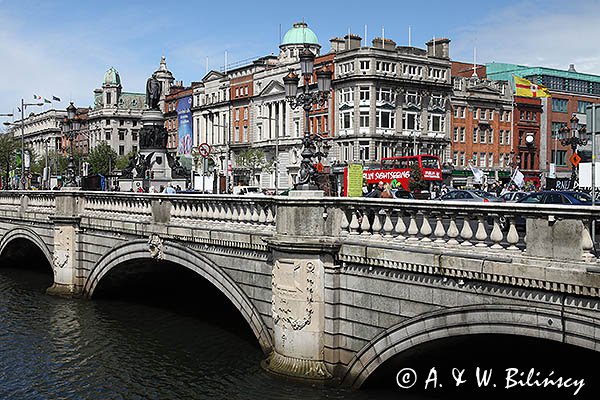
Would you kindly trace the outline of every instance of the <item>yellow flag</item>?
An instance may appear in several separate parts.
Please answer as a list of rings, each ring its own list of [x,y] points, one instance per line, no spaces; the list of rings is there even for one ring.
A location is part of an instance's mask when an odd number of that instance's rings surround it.
[[[515,86],[516,96],[538,98],[547,97],[551,97],[549,90],[544,86],[535,84],[528,80],[514,75]]]

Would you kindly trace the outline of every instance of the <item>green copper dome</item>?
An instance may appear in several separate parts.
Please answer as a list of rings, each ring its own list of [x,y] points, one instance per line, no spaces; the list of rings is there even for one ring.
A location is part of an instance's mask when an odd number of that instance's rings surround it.
[[[119,73],[118,74],[117,70],[112,67],[105,73],[104,80],[104,85],[121,85]]]
[[[319,45],[317,37],[315,34],[308,26],[305,22],[300,22],[293,24],[293,26],[284,36],[281,45],[300,44],[310,44]]]

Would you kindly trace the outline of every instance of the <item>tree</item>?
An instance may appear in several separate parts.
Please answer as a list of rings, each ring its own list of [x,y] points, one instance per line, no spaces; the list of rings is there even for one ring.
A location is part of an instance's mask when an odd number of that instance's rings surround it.
[[[427,189],[428,185],[423,179],[421,170],[416,162],[412,163],[408,186],[409,186],[409,191],[413,192],[417,192],[422,190]]]
[[[17,163],[16,156],[17,152],[20,152],[20,145],[19,141],[15,139],[12,135],[6,134],[0,134],[0,170],[4,175],[4,183],[8,182],[10,178],[10,171],[17,167]]]
[[[240,167],[249,169],[251,172],[252,182],[254,182],[254,178],[257,172],[261,172],[263,171],[269,173],[273,171],[274,164],[273,160],[268,161],[262,149],[251,148],[241,152],[236,158],[236,164]]]
[[[88,156],[88,160],[90,167],[90,172],[96,174],[107,175],[114,169],[116,169],[116,161],[118,156],[114,150],[105,142],[101,142],[100,144],[90,151]]]

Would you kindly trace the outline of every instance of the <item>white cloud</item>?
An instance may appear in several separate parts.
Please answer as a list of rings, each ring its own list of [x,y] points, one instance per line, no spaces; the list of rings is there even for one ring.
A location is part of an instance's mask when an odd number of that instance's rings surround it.
[[[538,2],[531,1],[507,7],[492,15],[484,16],[478,24],[459,30],[459,34],[454,38],[451,53],[453,59],[470,62],[473,58],[473,47],[477,47],[477,62],[501,62],[566,69],[572,64],[581,72],[600,74],[600,53],[595,45],[595,40],[600,34],[600,26],[597,21],[600,10],[600,3],[583,1],[559,2],[554,1]]]

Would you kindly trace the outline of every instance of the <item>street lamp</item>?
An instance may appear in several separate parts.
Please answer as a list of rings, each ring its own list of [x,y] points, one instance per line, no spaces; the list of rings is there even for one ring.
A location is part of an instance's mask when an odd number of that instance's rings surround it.
[[[63,122],[63,132],[67,137],[70,143],[69,152],[69,159],[67,169],[67,176],[66,183],[65,187],[73,188],[77,186],[74,170],[73,144],[76,133],[80,130],[80,122],[76,115],[77,109],[71,101],[70,104],[67,108],[67,115]]]
[[[20,123],[21,129],[21,174],[19,182],[19,189],[26,189],[25,183],[28,181],[25,177],[25,167],[24,162],[25,158],[24,153],[24,134],[25,136],[24,127],[24,116],[26,107],[31,106],[43,106],[45,103],[25,103],[23,98],[21,101],[21,105],[20,109],[21,113],[21,119]],[[4,125],[9,125],[14,126],[18,124],[16,124],[5,122]]]
[[[317,91],[309,89],[309,81],[314,71],[314,62],[315,56],[306,46],[299,56],[300,62],[300,71],[303,76],[303,92],[298,94],[298,89],[299,77],[291,68],[288,74],[283,79],[285,88],[286,98],[293,110],[301,105],[305,112],[305,132],[302,141],[303,146],[301,163],[298,180],[295,186],[296,189],[301,188],[301,190],[310,190],[316,188],[309,183],[315,181],[318,172],[313,163],[312,158],[318,156],[319,162],[324,153],[322,143],[323,138],[316,133],[311,136],[310,129],[309,115],[313,105],[323,106],[329,97],[329,92],[331,88],[332,72],[324,68],[316,72],[317,82]],[[328,143],[325,147],[329,147]]]
[[[579,185],[577,167],[580,158],[577,152],[578,146],[583,146],[587,145],[588,141],[586,127],[579,127],[579,120],[574,113],[571,119],[570,118],[571,127],[563,127],[558,131],[560,140],[563,146],[570,146],[573,154],[571,157],[571,164],[572,168],[569,186],[572,189],[576,189]],[[570,132],[570,136],[566,135]]]

